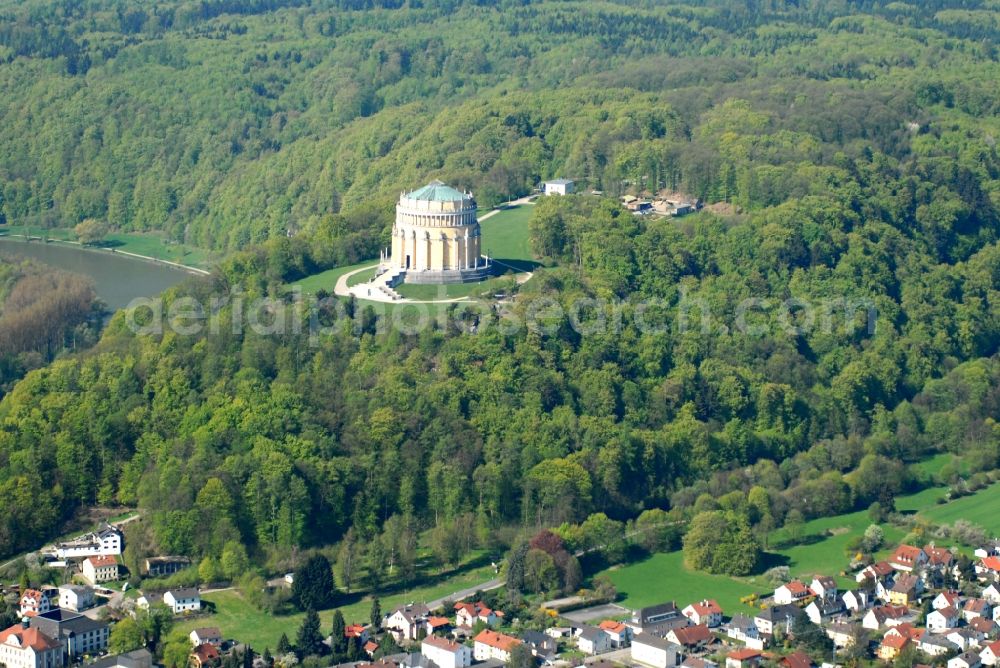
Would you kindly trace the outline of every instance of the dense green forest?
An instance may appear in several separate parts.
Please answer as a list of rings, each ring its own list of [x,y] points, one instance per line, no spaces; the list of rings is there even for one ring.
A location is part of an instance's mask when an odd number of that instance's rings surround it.
[[[208,301],[237,287],[249,295],[282,295],[284,283],[319,269],[371,257],[384,242],[393,195],[434,176],[475,189],[482,205],[528,191],[539,178],[563,174],[609,193],[678,187],[720,207],[675,221],[634,217],[607,197],[550,198],[534,206],[530,236],[543,268],[520,292],[512,309],[523,317],[544,298],[570,310],[581,301],[621,316],[621,326],[583,334],[564,319],[548,329],[501,329],[486,311],[411,335],[379,326],[374,311],[352,302],[327,334],[313,341],[305,330],[263,335],[246,328],[136,336],[118,313],[94,349],[31,373],[0,402],[0,554],[34,547],[83,506],[136,505],[151,519],[143,550],[221,559],[245,544],[251,559],[274,568],[296,548],[363,542],[370,564],[383,564],[405,535],[432,528],[465,544],[497,540],[499,526],[545,527],[582,521],[595,512],[622,521],[659,507],[682,521],[714,508],[702,499],[736,493],[741,518],[758,530],[782,524],[793,504],[800,519],[882,503],[917,481],[905,465],[936,452],[955,452],[980,472],[1000,466],[1000,206],[998,12],[987,2],[657,2],[409,3],[401,7],[362,3],[198,2],[145,4],[96,1],[0,4],[0,184],[7,224],[72,225],[87,217],[233,252],[208,279],[193,280],[167,295]],[[854,318],[792,332],[778,310],[756,309],[757,335],[735,327],[739,304],[747,299],[872,304],[876,326]],[[663,328],[639,327],[636,315],[653,299],[667,309]],[[700,304],[695,327],[681,328],[669,313],[686,302]],[[300,316],[330,322],[332,308]]]

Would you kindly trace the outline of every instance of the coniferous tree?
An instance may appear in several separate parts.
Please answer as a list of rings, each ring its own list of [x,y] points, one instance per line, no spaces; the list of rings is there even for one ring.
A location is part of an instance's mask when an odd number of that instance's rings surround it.
[[[320,629],[320,619],[318,613],[314,610],[309,609],[307,612],[298,630],[296,644],[296,649],[300,657],[322,654],[325,647]]]
[[[311,609],[315,610],[324,609],[331,605],[336,591],[334,586],[332,568],[327,558],[321,554],[314,554],[294,573],[292,592],[292,598],[294,602],[300,609],[305,610]]]
[[[382,619],[382,613],[379,599],[376,595],[372,601],[370,612],[370,619],[371,629],[374,634],[381,629]]]
[[[345,619],[339,609],[334,611],[331,630],[331,648],[333,652],[335,660],[339,661],[343,660],[347,653],[348,645],[346,634],[346,626]]]

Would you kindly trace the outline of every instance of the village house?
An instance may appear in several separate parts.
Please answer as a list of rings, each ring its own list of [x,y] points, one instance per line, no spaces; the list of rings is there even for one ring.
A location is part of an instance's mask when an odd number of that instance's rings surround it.
[[[976,631],[982,638],[993,637],[998,631],[996,623],[991,619],[984,617],[978,617],[970,620],[968,627]],[[996,608],[994,608],[994,612],[996,612]]]
[[[119,565],[115,556],[109,555],[102,555],[98,556],[92,556],[84,559],[81,565],[81,572],[84,579],[91,584],[94,585],[105,582],[115,581],[119,579]]]
[[[982,665],[978,654],[974,652],[969,651],[952,658],[947,663],[947,668],[978,668]]]
[[[991,583],[982,590],[982,597],[994,606],[1000,605],[1000,587],[995,583]]]
[[[368,627],[361,624],[354,623],[345,626],[344,634],[346,638],[352,639],[356,639],[359,644],[363,646],[370,639],[370,633]]]
[[[802,601],[813,595],[813,592],[805,584],[798,580],[793,580],[790,582],[782,585],[774,590],[773,600],[776,605],[790,604]]]
[[[822,576],[816,575],[813,579],[809,587],[813,594],[818,597],[827,601],[832,601],[836,599],[838,594],[838,588],[834,578],[827,576]]]
[[[522,643],[517,638],[493,631],[489,629],[485,629],[474,637],[473,655],[476,661],[484,661],[492,659],[500,660],[505,663],[510,660],[510,654],[514,647]]]
[[[960,615],[956,608],[950,606],[943,608],[934,610],[926,616],[926,627],[933,632],[941,632],[958,626]]]
[[[787,629],[789,625],[793,626],[796,621],[805,617],[804,611],[797,606],[788,604],[769,607],[756,614],[753,621],[756,627],[763,636],[770,636],[782,629]]]
[[[687,656],[681,664],[680,663],[681,668],[719,668],[718,664],[711,660],[703,657]]]
[[[646,633],[636,635],[633,639],[631,647],[631,657],[633,661],[655,668],[674,668],[680,664],[681,660],[680,647],[662,638],[652,634]]]
[[[812,668],[814,664],[811,658],[802,651],[797,650],[782,658],[778,663],[784,668]]]
[[[215,665],[220,661],[221,657],[219,648],[214,645],[205,643],[194,647],[190,655],[190,659],[191,663],[194,668],[204,668]]]
[[[622,622],[613,620],[604,620],[597,626],[608,634],[613,648],[622,648],[628,646],[632,638],[632,633],[630,628]]]
[[[949,630],[945,633],[945,637],[963,651],[973,648],[979,648],[982,644],[984,636],[969,626]]]
[[[924,568],[928,562],[928,556],[921,548],[908,545],[900,545],[888,560],[889,564],[898,571],[909,573]]]
[[[890,631],[885,634],[877,651],[877,657],[885,661],[891,661],[898,657],[901,652],[910,642],[909,637],[901,634]]]
[[[32,619],[31,624],[47,636],[61,643],[64,650],[67,663],[75,662],[78,657],[107,650],[110,632],[108,622],[92,619],[82,614],[68,610],[55,608]]]
[[[520,639],[530,650],[533,656],[539,659],[544,663],[550,663],[554,661],[558,652],[558,644],[556,639],[544,633],[529,630],[521,632]]]
[[[980,653],[980,660],[983,665],[992,666],[1000,665],[1000,641],[995,641],[985,645],[985,646]]]
[[[919,650],[931,656],[939,656],[958,651],[957,646],[945,637],[941,635],[928,633],[922,637],[918,646]]]
[[[59,600],[58,607],[78,612],[94,606],[95,602],[95,597],[94,590],[90,587],[68,584],[58,587],[59,595]]]
[[[936,610],[948,607],[952,607],[957,609],[961,607],[961,595],[957,592],[953,590],[947,590],[939,593],[932,599],[931,604],[932,608]]]
[[[913,616],[908,608],[904,606],[896,606],[888,605],[873,608],[863,617],[862,624],[863,628],[871,630],[877,630],[885,626],[890,627],[913,621]]]
[[[588,625],[583,625],[576,630],[577,646],[580,651],[586,654],[594,655],[606,652],[612,649],[610,636],[600,628]]]
[[[694,651],[710,644],[715,640],[715,637],[707,626],[703,624],[698,625],[674,629],[669,632],[666,637],[667,640],[676,644],[688,651]]]
[[[199,592],[193,588],[181,588],[167,591],[163,594],[163,603],[168,606],[175,615],[201,610],[201,601]]]
[[[440,668],[468,668],[472,662],[472,652],[470,648],[464,645],[434,636],[430,636],[424,639],[421,644],[421,654]]]
[[[31,617],[48,611],[54,607],[50,598],[47,592],[43,592],[37,589],[26,589],[22,594],[19,601],[21,615]]]
[[[222,642],[222,635],[220,629],[216,627],[200,627],[192,630],[189,635],[189,639],[194,647],[203,644],[209,644],[217,646],[221,646]]]
[[[855,628],[852,624],[844,622],[832,622],[825,627],[826,633],[833,643],[836,648],[840,649],[849,647],[854,644],[857,633]]]
[[[729,623],[725,628],[727,637],[742,642],[748,647],[756,649],[763,649],[764,643],[761,633],[755,621],[745,615],[738,613],[732,617]]]
[[[869,591],[864,589],[847,590],[840,596],[846,609],[852,612],[859,612],[868,608],[871,604],[871,595]]]
[[[928,558],[928,567],[943,573],[949,571],[955,563],[954,555],[949,549],[936,547],[933,543],[925,546],[923,549]]]
[[[726,657],[726,668],[752,668],[760,664],[764,654],[759,650],[747,648],[742,648],[729,653]]]
[[[832,618],[843,615],[847,612],[843,601],[837,600],[825,602],[820,598],[811,602],[804,610],[807,617],[814,623],[820,625]]]
[[[383,628],[392,633],[397,642],[412,641],[417,639],[421,628],[425,628],[425,624],[429,614],[429,610],[425,604],[408,604],[397,607],[386,617]]]
[[[990,556],[980,560],[975,564],[974,569],[977,577],[980,581],[989,582],[998,582],[998,577],[1000,577],[1000,557],[996,556]]]
[[[64,665],[64,652],[61,643],[26,623],[22,623],[8,628],[0,633],[0,662],[7,668],[60,668]]]
[[[103,657],[92,663],[88,664],[88,668],[153,668],[153,658],[151,653],[145,649],[139,649],[131,652]]]
[[[1000,556],[1000,539],[995,538],[974,550],[974,556],[978,558],[986,558],[992,556]]]
[[[979,598],[973,598],[966,601],[962,611],[962,615],[966,621],[971,621],[976,618],[983,617],[987,618],[991,616],[992,607],[985,599]]]
[[[72,540],[56,544],[54,554],[60,560],[85,558],[91,556],[121,555],[123,547],[122,533],[117,528],[110,525],[106,525],[98,531],[83,535]]]
[[[481,602],[459,602],[454,605],[455,615],[455,626],[463,628],[470,628],[480,621],[484,623],[488,626],[493,626],[499,621],[501,614],[491,609]]]
[[[879,561],[864,568],[859,571],[856,576],[856,581],[861,584],[866,580],[870,579],[874,581],[880,581],[887,578],[892,579],[895,571],[891,565],[885,561]]]
[[[430,635],[446,633],[451,629],[452,623],[449,618],[441,616],[431,615],[426,619],[426,634]]]
[[[723,610],[715,600],[705,599],[704,600],[690,604],[682,610],[682,614],[695,624],[703,624],[710,628],[714,628],[721,625],[723,617]]]
[[[907,606],[917,601],[919,595],[923,590],[922,581],[917,576],[907,573],[901,573],[898,577],[888,593],[888,602],[892,605]]]
[[[574,193],[575,182],[570,179],[557,178],[544,182],[544,195],[565,195]]]
[[[649,633],[663,636],[671,629],[688,625],[689,620],[681,614],[673,601],[639,609],[633,612],[629,625],[635,634]]]

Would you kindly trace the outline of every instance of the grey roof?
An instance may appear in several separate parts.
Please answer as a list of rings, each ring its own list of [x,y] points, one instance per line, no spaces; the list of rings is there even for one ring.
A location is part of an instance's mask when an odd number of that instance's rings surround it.
[[[553,184],[564,185],[573,184],[575,180],[569,179],[559,178],[557,179],[551,179],[544,182],[547,184]]]
[[[665,639],[648,633],[642,633],[634,637],[632,643],[634,645],[639,644],[655,648],[660,650],[677,652],[681,649],[680,646]]]
[[[164,594],[169,593],[176,599],[181,599],[200,598],[198,590],[194,588],[181,588],[169,590]]]
[[[422,604],[409,604],[396,607],[391,614],[395,614],[397,612],[401,613],[406,620],[410,622],[414,621],[416,619],[427,616],[430,611],[426,605]]]
[[[100,659],[93,663],[88,664],[88,668],[143,668],[152,665],[152,655],[147,649],[139,649],[124,654],[107,656]]]
[[[109,627],[107,623],[90,618],[82,614],[60,608],[56,608],[45,613],[39,614],[32,619],[31,624],[52,637],[72,632],[78,634]]]
[[[738,613],[732,617],[729,623],[729,627],[746,630],[752,628],[756,628],[755,622],[747,616],[741,613]]]
[[[677,614],[678,610],[675,602],[671,601],[666,603],[642,608],[636,611],[633,615],[633,620],[643,625],[653,618],[669,616],[673,614]]]
[[[944,636],[933,634],[926,634],[920,639],[920,644],[926,644],[946,648],[949,650],[957,650],[958,646]]]
[[[71,591],[78,594],[83,594],[94,591],[89,587],[80,585],[70,584],[59,585],[59,590],[66,590]]]
[[[591,641],[596,641],[602,636],[607,636],[607,633],[603,630],[593,626],[588,625],[579,626],[579,636]]]
[[[787,618],[798,619],[804,615],[802,609],[794,605],[788,604],[780,604],[763,610],[755,615],[755,619],[763,619],[772,623],[779,622],[784,622]]]
[[[462,201],[471,199],[471,196],[445,184],[437,179],[424,186],[405,195],[407,199],[424,201],[447,202]]]

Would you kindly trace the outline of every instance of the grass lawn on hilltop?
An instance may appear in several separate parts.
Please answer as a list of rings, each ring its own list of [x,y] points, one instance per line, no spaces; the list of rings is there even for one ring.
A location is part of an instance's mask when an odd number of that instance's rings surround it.
[[[715,598],[728,614],[751,609],[740,603],[739,598],[756,592],[763,593],[768,589],[765,585],[755,586],[741,580],[725,576],[718,576],[690,570],[684,566],[682,551],[666,553],[658,553],[646,559],[626,566],[605,571],[615,585],[621,598],[618,603],[633,609],[674,600],[681,608],[693,601],[709,598]]]
[[[294,642],[296,633],[304,615],[300,613],[286,616],[275,616],[257,609],[245,601],[240,593],[234,590],[227,590],[203,595],[203,600],[215,603],[216,613],[181,621],[174,627],[186,633],[195,628],[207,626],[218,626],[224,637],[251,644],[257,652],[269,647],[273,652],[283,631]],[[385,614],[398,605],[411,602],[425,602],[444,597],[462,589],[473,587],[495,577],[491,565],[471,567],[432,584],[389,594],[379,594],[381,608]],[[340,609],[347,623],[357,622],[368,623],[372,599],[367,595],[362,598],[352,597],[353,602],[320,612],[321,630],[325,634],[329,633],[334,609]]]
[[[485,294],[492,294],[499,290],[506,291],[512,287],[513,283],[512,275],[493,277],[481,282],[440,285],[403,284],[394,289],[403,297],[418,300],[430,300],[451,299],[461,297],[475,297]]]
[[[289,284],[289,288],[299,287],[305,295],[315,294],[320,288],[332,294],[338,278],[344,274],[359,269],[371,266],[377,264],[377,260],[370,260],[356,264],[344,267],[339,267],[327,270],[304,278]],[[367,272],[360,272],[363,274]]]
[[[502,210],[498,213],[481,222],[481,249],[482,253],[501,260],[508,260],[531,261],[532,257],[528,232],[528,222],[535,205],[521,205]]]

